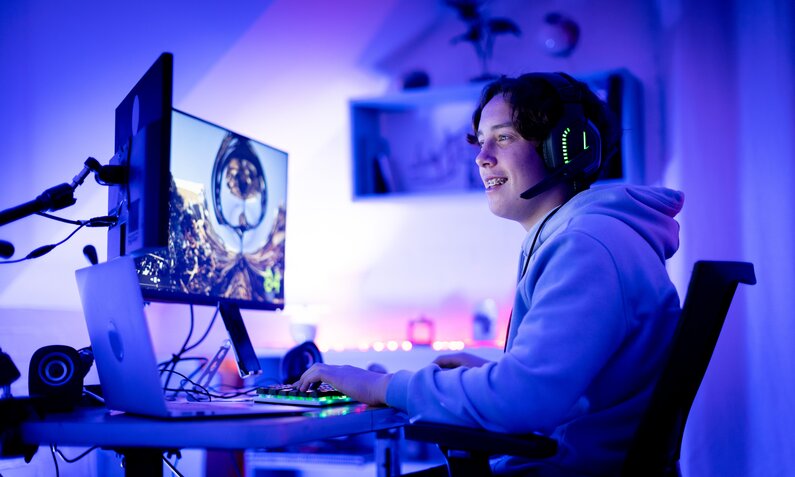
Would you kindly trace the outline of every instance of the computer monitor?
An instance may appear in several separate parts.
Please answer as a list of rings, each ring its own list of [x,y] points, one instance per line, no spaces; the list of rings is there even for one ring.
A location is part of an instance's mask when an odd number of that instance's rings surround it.
[[[109,186],[109,215],[118,216],[118,223],[109,229],[108,240],[108,258],[139,252],[166,246],[168,242],[168,208],[173,76],[173,55],[164,52],[135,85],[115,110],[115,154],[111,160],[111,165],[122,166],[126,171],[127,179],[124,183]]]
[[[170,55],[164,53],[117,109],[117,162],[129,164],[129,182],[111,190],[111,210],[121,210],[121,224],[109,232],[108,256],[133,254],[143,294],[146,300],[218,306],[232,341],[241,376],[256,374],[261,369],[240,315],[240,308],[274,310],[284,308],[284,282],[287,180],[287,153],[171,107],[170,92],[171,74],[160,74],[171,65]],[[120,131],[127,129],[125,122],[135,124],[135,102],[142,114],[148,99],[165,97],[168,90],[168,114],[146,113],[145,139],[139,138],[140,132],[120,141]],[[165,210],[165,238],[159,236]],[[152,125],[157,125],[157,134],[151,134]],[[128,120],[125,112],[131,112],[133,119]],[[144,241],[141,237],[155,237]]]
[[[177,110],[173,110],[171,123],[170,190],[168,242],[166,247],[150,250],[135,257],[143,293],[146,298],[158,301],[174,301],[214,305],[221,301],[242,307],[271,310],[284,308],[284,271],[287,182],[287,153]]]

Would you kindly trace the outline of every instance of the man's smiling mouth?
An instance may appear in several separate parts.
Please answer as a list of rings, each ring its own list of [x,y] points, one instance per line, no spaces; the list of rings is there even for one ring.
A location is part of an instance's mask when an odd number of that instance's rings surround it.
[[[501,177],[493,177],[495,178],[490,178],[485,181],[484,184],[487,190],[497,186],[501,185],[507,182],[507,178]]]

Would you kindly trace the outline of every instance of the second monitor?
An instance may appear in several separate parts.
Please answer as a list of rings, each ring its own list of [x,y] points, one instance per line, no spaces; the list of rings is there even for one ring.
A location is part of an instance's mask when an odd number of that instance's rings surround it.
[[[127,254],[133,255],[143,296],[146,300],[218,306],[233,343],[241,376],[255,374],[261,369],[241,317],[240,308],[274,310],[284,308],[284,295],[287,177],[287,153],[232,131],[172,108],[173,56],[164,52],[116,108],[116,154],[112,162],[125,167],[128,182],[109,188],[109,215],[118,216],[118,224],[108,232],[108,259]]]

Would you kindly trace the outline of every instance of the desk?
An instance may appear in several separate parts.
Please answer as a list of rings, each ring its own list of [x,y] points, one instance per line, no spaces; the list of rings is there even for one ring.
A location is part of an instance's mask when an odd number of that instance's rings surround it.
[[[72,413],[50,415],[43,419],[24,422],[21,426],[21,438],[26,443],[35,445],[92,446],[96,445],[116,450],[125,456],[125,476],[162,476],[162,453],[166,450],[189,448],[208,449],[228,449],[273,448],[315,440],[369,432],[377,432],[376,457],[378,476],[398,475],[400,471],[396,443],[400,433],[395,431],[406,423],[406,419],[394,409],[356,404],[315,410],[311,409],[299,416],[268,417],[217,418],[197,420],[165,420],[140,417],[123,414],[111,415],[104,409],[80,409]]]

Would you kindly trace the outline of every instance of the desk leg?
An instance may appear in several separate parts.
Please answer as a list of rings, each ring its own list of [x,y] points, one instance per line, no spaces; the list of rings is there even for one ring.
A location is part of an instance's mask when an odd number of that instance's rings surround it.
[[[125,477],[163,477],[163,463],[162,458],[163,454],[163,450],[144,448],[126,448],[117,450],[123,457],[124,461]]]
[[[402,436],[402,428],[395,428],[376,431],[375,458],[377,469],[377,477],[390,477],[399,476],[401,472],[400,467],[400,453],[399,448]]]

